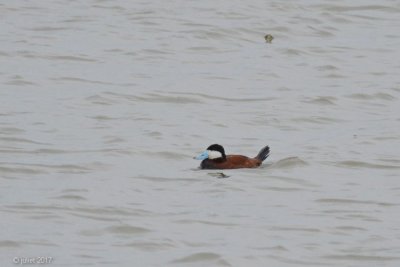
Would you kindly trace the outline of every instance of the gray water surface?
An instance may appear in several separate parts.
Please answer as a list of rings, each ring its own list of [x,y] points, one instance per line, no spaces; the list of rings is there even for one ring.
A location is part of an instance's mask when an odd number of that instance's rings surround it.
[[[400,2],[387,0],[379,1],[152,1],[55,1],[3,1],[0,5],[1,34],[0,39],[0,266],[16,266],[22,258],[51,257],[53,266],[361,266],[400,266]],[[198,170],[199,163],[192,158],[213,143],[223,144],[227,153],[255,156],[264,145],[271,146],[271,155],[261,168],[223,171],[227,178],[221,179],[218,171]],[[264,41],[265,33],[275,37],[270,45]]]

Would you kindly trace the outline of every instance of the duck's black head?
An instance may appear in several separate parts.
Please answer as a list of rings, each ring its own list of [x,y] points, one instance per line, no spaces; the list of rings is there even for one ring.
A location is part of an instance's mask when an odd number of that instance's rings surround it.
[[[208,152],[209,150],[209,157],[210,159],[214,159],[221,158],[226,159],[226,155],[223,146],[222,146],[218,144],[212,144],[214,145],[210,145],[207,149]]]
[[[215,144],[208,146],[207,150],[200,154],[199,156],[195,157],[195,159],[199,160],[203,160],[203,161],[207,159],[211,160],[222,161],[220,160],[225,161],[226,159],[226,155],[224,149],[221,145]]]

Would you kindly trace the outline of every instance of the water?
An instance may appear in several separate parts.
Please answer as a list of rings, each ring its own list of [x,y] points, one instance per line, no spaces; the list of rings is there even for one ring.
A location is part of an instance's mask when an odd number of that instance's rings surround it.
[[[400,110],[399,106],[400,90],[400,6],[398,1],[167,1],[78,1],[6,1],[1,3],[0,92],[0,215],[0,266],[14,266],[26,258],[51,257],[50,265],[63,266],[400,266]],[[197,170],[199,163],[191,158],[213,143],[223,144],[227,152],[255,156],[264,145],[271,146],[271,155],[260,169],[234,170],[224,171],[225,179],[215,171]],[[264,43],[264,34],[273,34],[272,44]]]

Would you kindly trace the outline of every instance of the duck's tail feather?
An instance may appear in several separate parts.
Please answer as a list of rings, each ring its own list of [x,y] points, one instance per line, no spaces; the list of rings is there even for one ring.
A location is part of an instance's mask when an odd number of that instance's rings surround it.
[[[265,147],[261,149],[257,156],[255,158],[261,161],[263,161],[269,156],[270,150],[269,146],[265,146]]]

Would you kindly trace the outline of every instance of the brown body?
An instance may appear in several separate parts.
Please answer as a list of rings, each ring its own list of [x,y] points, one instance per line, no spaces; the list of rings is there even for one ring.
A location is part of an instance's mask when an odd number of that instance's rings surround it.
[[[249,168],[255,168],[260,166],[262,162],[260,159],[255,158],[251,158],[241,155],[227,155],[226,158],[221,158],[210,160],[212,159],[206,159],[201,162],[201,168],[204,169],[228,169]]]

